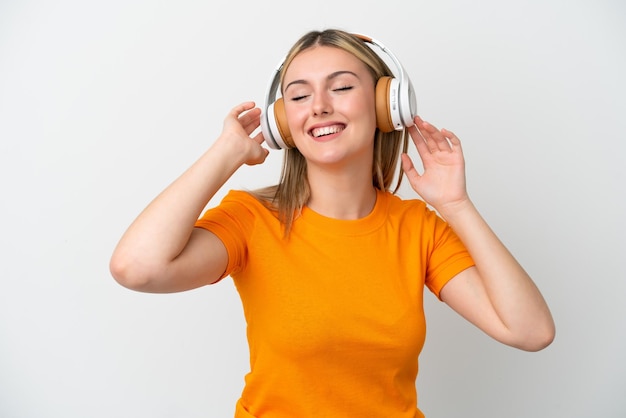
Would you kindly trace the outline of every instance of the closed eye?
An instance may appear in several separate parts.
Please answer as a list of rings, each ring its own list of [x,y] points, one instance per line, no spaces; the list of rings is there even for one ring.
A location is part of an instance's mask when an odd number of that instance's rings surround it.
[[[354,86],[348,85],[332,89],[333,92],[342,92],[351,90],[355,87]],[[309,94],[304,94],[306,95],[299,95],[291,97],[290,101],[294,101],[297,102],[302,100],[310,96]]]
[[[300,96],[296,96],[291,98],[292,101],[296,101],[296,102],[301,100],[309,96],[307,95],[302,95]]]

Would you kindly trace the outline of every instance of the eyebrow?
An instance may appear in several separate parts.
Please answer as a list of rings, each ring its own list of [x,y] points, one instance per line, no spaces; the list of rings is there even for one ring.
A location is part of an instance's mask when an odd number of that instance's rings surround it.
[[[334,72],[327,76],[326,80],[330,80],[344,74],[348,74],[352,75],[358,79],[359,78],[357,74],[351,71],[345,70],[340,70],[342,71],[338,71]],[[289,83],[285,86],[284,91],[287,91],[288,88],[293,85],[300,84],[309,84],[309,82],[303,79],[298,79],[300,80],[295,80]]]

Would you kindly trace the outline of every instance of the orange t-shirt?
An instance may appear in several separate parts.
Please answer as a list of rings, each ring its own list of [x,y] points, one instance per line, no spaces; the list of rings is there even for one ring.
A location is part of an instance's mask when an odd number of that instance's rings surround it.
[[[459,272],[473,265],[471,257],[450,227],[420,200],[403,200],[388,192],[379,191],[374,209],[368,216],[357,220],[338,220],[325,217],[305,207],[295,221],[289,239],[283,238],[283,229],[275,215],[251,195],[242,191],[230,191],[216,208],[208,209],[196,225],[214,232],[228,249],[229,261],[224,276],[231,276],[241,297],[247,328],[251,368],[245,379],[245,386],[236,407],[235,418],[324,417],[424,417],[418,408],[415,382],[418,370],[418,357],[425,339],[425,321],[423,309],[423,292],[425,284],[437,296],[444,285]]]

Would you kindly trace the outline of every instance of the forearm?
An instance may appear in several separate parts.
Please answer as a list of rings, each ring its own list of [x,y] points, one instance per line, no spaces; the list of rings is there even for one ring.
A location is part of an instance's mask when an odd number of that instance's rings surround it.
[[[501,323],[503,335],[508,334],[505,339],[524,341],[529,338],[534,338],[538,335],[544,335],[549,339],[554,332],[554,326],[550,312],[542,295],[531,278],[492,230],[469,199],[452,208],[448,208],[440,213],[464,243],[475,262],[479,277],[490,304]]]

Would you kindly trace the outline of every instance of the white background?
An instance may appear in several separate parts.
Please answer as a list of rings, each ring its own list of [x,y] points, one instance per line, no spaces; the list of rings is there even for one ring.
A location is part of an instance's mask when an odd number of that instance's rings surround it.
[[[421,116],[456,132],[464,143],[470,195],[489,222],[534,278],[551,306],[558,327],[555,343],[540,353],[519,352],[490,340],[428,294],[427,305],[429,331],[417,381],[421,407],[428,417],[626,417],[626,313],[625,222],[626,7],[621,0],[504,2],[495,0],[459,1],[250,1],[4,1],[0,2],[0,162],[1,230],[0,343],[0,415],[4,418],[162,418],[231,417],[248,367],[245,331],[239,299],[229,278],[213,286],[170,296],[133,293],[114,282],[108,271],[109,257],[120,235],[144,206],[209,146],[220,132],[224,115],[237,103],[250,99],[262,104],[271,73],[290,45],[307,30],[334,27],[367,34],[387,45],[406,67],[416,88]],[[263,166],[242,168],[224,188],[256,188],[277,182],[282,154],[274,151]]]

